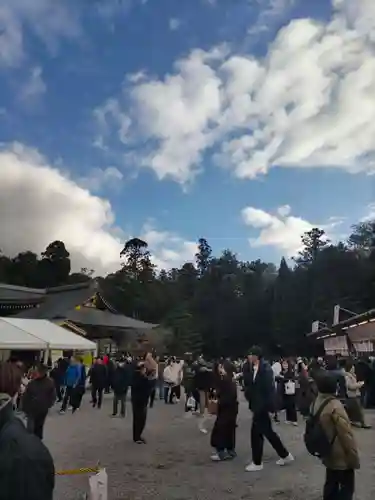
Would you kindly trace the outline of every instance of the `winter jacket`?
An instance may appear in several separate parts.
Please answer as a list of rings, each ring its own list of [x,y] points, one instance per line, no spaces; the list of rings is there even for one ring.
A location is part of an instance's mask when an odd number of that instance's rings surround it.
[[[261,414],[275,411],[276,389],[275,391],[274,375],[271,367],[267,362],[260,360],[257,372],[254,378],[254,367],[252,366],[249,372],[247,372],[244,380],[245,386],[245,396],[249,403],[249,409],[254,413]]]
[[[349,418],[341,401],[335,398],[326,405],[321,414],[320,419],[321,424],[329,440],[333,443],[330,456],[322,461],[328,469],[338,470],[359,469],[360,465],[357,445],[355,439]],[[323,403],[327,398],[332,396],[319,394],[312,406],[312,413],[316,414]]]
[[[126,393],[130,384],[131,380],[131,367],[127,364],[122,365],[124,366],[118,365],[113,374],[113,379],[112,384],[114,393],[118,395],[122,395]]]
[[[11,400],[8,396],[0,395],[0,500],[52,500],[55,481],[55,473],[53,460],[47,448],[37,436],[28,432],[23,424],[14,414]]]
[[[56,401],[56,394],[55,385],[52,379],[47,376],[34,379],[28,383],[27,387],[22,399],[22,408],[25,414],[34,416],[40,414],[46,414]]]
[[[70,365],[67,369],[65,373],[64,380],[64,385],[68,387],[73,387],[77,386],[81,377],[81,369],[79,365]]]
[[[100,388],[104,388],[106,386],[108,373],[107,367],[103,364],[94,364],[91,368],[88,375],[90,379],[92,386]]]
[[[146,376],[142,374],[136,369],[133,374],[132,378],[131,393],[131,400],[133,405],[138,406],[147,407],[148,402],[150,393],[150,386],[149,381]]]

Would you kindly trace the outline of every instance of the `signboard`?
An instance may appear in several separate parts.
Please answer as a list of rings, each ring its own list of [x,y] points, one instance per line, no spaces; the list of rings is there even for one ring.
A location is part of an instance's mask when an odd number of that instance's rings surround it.
[[[349,355],[349,350],[346,337],[344,336],[340,336],[338,337],[329,337],[325,339],[324,340],[324,347],[326,354],[334,354]]]
[[[361,353],[372,353],[374,350],[374,345],[372,341],[365,341],[355,342],[356,341],[352,342],[356,352]]]

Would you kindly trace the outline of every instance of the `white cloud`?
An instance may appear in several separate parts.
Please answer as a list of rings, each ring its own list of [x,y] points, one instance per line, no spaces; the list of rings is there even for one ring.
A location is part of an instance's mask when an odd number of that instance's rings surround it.
[[[248,226],[259,230],[259,235],[255,238],[250,238],[249,243],[254,248],[258,247],[269,246],[274,247],[284,253],[289,257],[295,256],[301,248],[301,235],[315,227],[320,227],[328,232],[336,225],[336,221],[331,223],[321,225],[317,225],[301,218],[290,215],[290,206],[278,207],[275,214],[271,214],[263,210],[252,207],[247,207],[243,209],[241,214],[244,223]]]
[[[273,167],[316,168],[336,167],[349,172],[373,172],[375,167],[375,60],[373,48],[375,39],[375,2],[371,0],[356,0],[355,5],[349,0],[332,0],[334,9],[332,19],[327,23],[306,19],[294,19],[278,33],[266,56],[262,59],[215,49],[209,52],[195,50],[187,57],[176,62],[173,73],[161,79],[151,77],[129,87],[127,96],[117,99],[121,112],[134,121],[127,131],[141,146],[148,145],[138,162],[140,166],[152,169],[159,179],[169,177],[181,183],[190,182],[201,169],[202,159],[205,154],[234,173],[239,178],[253,178],[266,173]]]
[[[99,134],[95,141],[95,145],[101,149],[106,149],[105,142],[105,136],[111,133],[112,126],[116,127],[118,139],[124,144],[126,143],[128,134],[131,124],[131,120],[127,114],[122,109],[119,102],[115,99],[108,99],[102,106],[95,109],[94,112],[94,116],[98,124],[99,130]]]
[[[171,31],[175,31],[178,30],[181,24],[181,21],[177,18],[172,18],[170,19],[169,20],[169,28]]]
[[[24,101],[34,100],[36,99],[46,92],[47,88],[42,76],[42,67],[35,67],[31,70],[29,78],[26,83],[22,86],[20,94],[20,99]]]
[[[370,203],[367,208],[367,212],[363,218],[362,216],[361,222],[375,221],[375,203]]]
[[[19,65],[25,55],[24,41],[23,36],[25,28],[29,30],[45,44],[49,50],[56,51],[59,44],[62,39],[73,39],[77,37],[81,34],[78,11],[76,7],[73,3],[59,2],[52,0],[2,0],[0,6],[0,66],[6,66],[10,67]]]
[[[15,144],[0,150],[0,219],[1,249],[5,254],[14,255],[21,251],[29,250],[39,253],[52,241],[58,239],[64,241],[71,254],[74,268],[87,267],[95,269],[99,275],[118,269],[120,264],[119,255],[128,236],[115,225],[115,219],[109,201],[93,195],[88,190],[81,187],[52,166],[37,152],[19,144]],[[149,247],[156,263],[168,267],[178,265],[194,255],[193,243],[168,232],[159,232],[147,225],[140,231],[145,239],[149,238]]]
[[[249,28],[248,33],[251,37],[256,37],[263,32],[269,31],[270,29],[274,28],[276,23],[280,22],[289,12],[291,8],[296,2],[296,0],[255,0],[255,6],[257,6],[259,10],[256,22]]]
[[[289,215],[291,211],[291,207],[288,205],[282,205],[284,206],[280,206],[277,210],[278,215],[282,216],[280,217],[285,217]]]
[[[80,179],[78,183],[83,187],[93,192],[97,192],[102,190],[106,188],[112,189],[116,189],[120,187],[122,183],[124,177],[122,173],[115,167],[108,167],[104,169],[95,168],[90,171],[88,175]]]

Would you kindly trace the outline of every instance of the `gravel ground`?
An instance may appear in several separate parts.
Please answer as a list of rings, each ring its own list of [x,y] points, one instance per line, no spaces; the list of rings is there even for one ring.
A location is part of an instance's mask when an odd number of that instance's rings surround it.
[[[302,441],[303,423],[297,428],[281,423],[277,427],[284,442],[296,459],[295,464],[282,468],[275,465],[277,457],[267,443],[265,448],[264,471],[256,473],[247,473],[243,470],[250,457],[249,439],[250,415],[245,402],[241,402],[237,440],[238,458],[232,462],[212,463],[210,457],[209,437],[198,433],[196,417],[185,418],[182,404],[167,406],[158,401],[153,409],[149,411],[145,435],[148,445],[134,445],[131,438],[131,419],[130,410],[125,419],[111,417],[111,396],[106,396],[102,410],[90,408],[89,395],[85,395],[81,410],[74,415],[68,413],[61,417],[54,408],[46,422],[45,442],[53,454],[57,470],[94,466],[98,460],[107,470],[109,477],[109,500],[147,500],[151,498],[163,500],[236,500],[252,498],[259,500],[271,499],[278,500],[317,500],[321,498],[321,491],[324,478],[324,470],[317,460],[307,454]],[[362,468],[357,477],[357,500],[370,500],[375,494],[375,430],[357,430],[357,434],[361,452]],[[55,500],[80,500],[87,490],[88,476],[56,477]],[[375,414],[368,414],[368,422],[375,425]]]

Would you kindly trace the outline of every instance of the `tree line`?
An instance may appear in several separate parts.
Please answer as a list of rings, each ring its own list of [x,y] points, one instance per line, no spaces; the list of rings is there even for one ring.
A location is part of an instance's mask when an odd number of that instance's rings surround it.
[[[195,353],[202,352],[210,356],[243,355],[252,344],[260,344],[272,354],[309,354],[316,347],[305,338],[311,327],[312,321],[319,320],[331,325],[333,317],[333,307],[337,304],[350,311],[361,313],[375,306],[375,220],[356,224],[347,240],[334,244],[328,240],[322,229],[314,228],[302,236],[302,250],[290,263],[282,257],[279,266],[259,260],[241,261],[230,249],[224,250],[220,256],[214,256],[208,240],[200,238],[194,263],[185,263],[181,267],[168,270],[159,270],[153,265],[147,242],[134,238],[126,242],[120,256],[122,260],[117,271],[99,279],[105,297],[117,311],[123,314],[165,326],[172,333],[168,338],[168,349],[175,354],[191,351]],[[23,286],[41,288],[79,282],[89,279],[95,271],[84,268],[78,273],[71,273],[70,255],[63,242],[55,241],[39,256],[29,250],[12,257],[0,254],[0,282]]]

